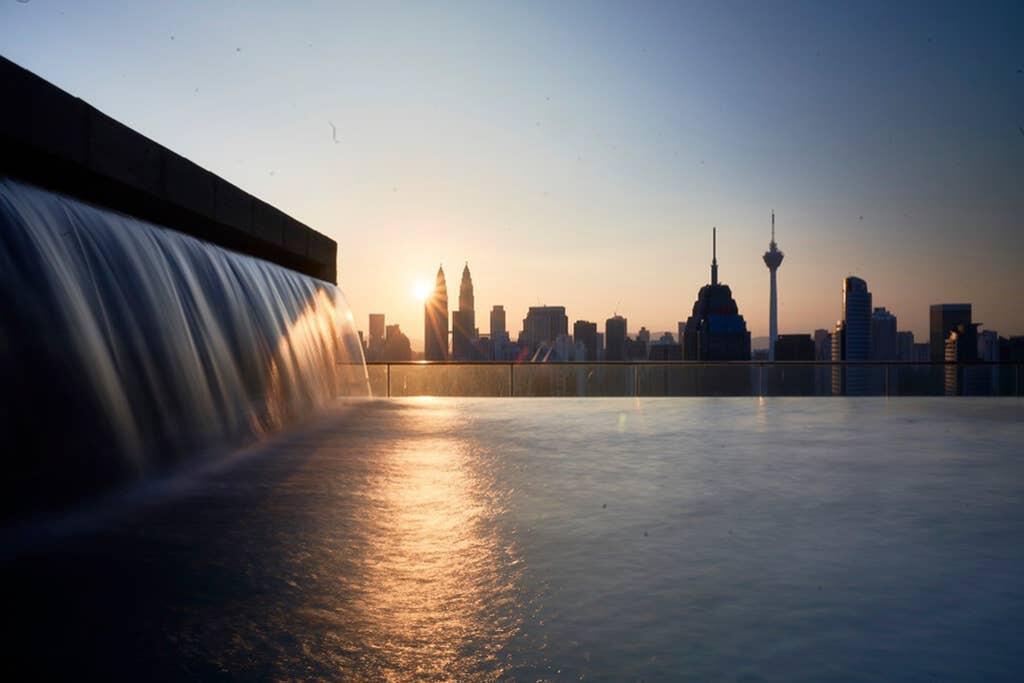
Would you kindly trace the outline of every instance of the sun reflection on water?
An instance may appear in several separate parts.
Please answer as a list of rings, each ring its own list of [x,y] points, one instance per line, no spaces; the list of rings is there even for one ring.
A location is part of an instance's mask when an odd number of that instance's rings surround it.
[[[517,560],[511,539],[503,539],[496,520],[504,510],[506,492],[498,491],[486,454],[470,440],[449,435],[455,425],[445,424],[446,412],[434,409],[415,412],[417,434],[382,453],[365,483],[365,517],[360,525],[361,550],[356,561],[351,605],[364,652],[372,653],[360,664],[386,679],[423,678],[466,680],[501,675],[500,652],[519,627],[516,613]]]

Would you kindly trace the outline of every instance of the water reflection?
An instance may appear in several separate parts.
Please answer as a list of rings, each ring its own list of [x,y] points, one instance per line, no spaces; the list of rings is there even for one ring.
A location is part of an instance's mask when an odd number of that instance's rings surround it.
[[[520,627],[518,601],[521,564],[510,532],[503,530],[502,519],[511,491],[499,488],[493,454],[473,439],[461,436],[451,408],[414,404],[401,410],[409,425],[400,431],[406,436],[369,456],[345,496],[349,499],[327,523],[322,533],[346,536],[336,556],[333,552],[327,573],[336,583],[330,621],[340,641],[330,652],[343,677],[357,676],[375,680],[428,679],[467,680],[500,676],[504,670],[501,653]]]

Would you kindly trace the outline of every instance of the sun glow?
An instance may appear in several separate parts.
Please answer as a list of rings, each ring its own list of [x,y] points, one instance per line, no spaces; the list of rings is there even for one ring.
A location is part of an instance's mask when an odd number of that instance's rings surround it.
[[[417,301],[425,302],[431,294],[431,288],[429,283],[423,280],[419,280],[414,283],[412,288],[412,292]]]

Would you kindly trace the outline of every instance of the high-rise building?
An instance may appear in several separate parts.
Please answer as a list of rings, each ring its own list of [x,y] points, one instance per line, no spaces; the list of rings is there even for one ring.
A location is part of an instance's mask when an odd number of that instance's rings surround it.
[[[807,364],[800,364],[793,366],[766,367],[771,381],[765,390],[770,394],[808,396],[817,394],[823,369],[827,372],[826,368]],[[777,337],[774,349],[774,362],[814,361],[816,353],[815,342],[810,334],[782,334]]]
[[[568,335],[568,321],[565,306],[537,306],[528,308],[527,316],[523,321],[523,329],[520,335],[519,342],[531,356],[542,343],[553,344],[559,335]]]
[[[379,360],[385,343],[385,314],[370,314],[369,315],[369,335],[366,343],[365,352],[366,360]]]
[[[424,311],[425,328],[424,345],[424,359],[429,360],[448,360],[448,300],[446,283],[442,265],[438,270],[435,283],[435,289],[425,302]]]
[[[986,366],[966,366],[957,364],[978,360],[978,323],[958,324],[946,338],[944,348],[944,359],[947,364],[944,368],[945,395],[982,395],[988,393],[987,370]]]
[[[639,337],[635,339],[627,337],[625,341],[625,359],[629,361],[645,361],[648,357],[648,351],[649,343],[642,341]]]
[[[385,314],[375,314],[371,313],[369,316],[369,338],[371,345],[376,340],[383,342],[386,336]]]
[[[866,361],[871,359],[871,325],[872,297],[864,280],[851,276],[844,279],[843,288],[842,317],[837,323],[832,342],[832,361]],[[869,374],[868,368],[833,366],[833,393],[837,395],[867,395],[869,387]]]
[[[897,360],[899,352],[899,343],[897,333],[897,318],[883,307],[875,307],[871,316],[871,345],[872,349],[871,356],[872,360],[887,361]]]
[[[777,307],[777,271],[783,262],[784,254],[777,247],[775,239],[775,221],[774,210],[771,214],[771,223],[772,233],[769,250],[764,253],[763,259],[770,272],[769,332],[769,361],[775,361],[776,343],[778,336]]]
[[[970,325],[972,316],[971,304],[934,304],[930,306],[929,324],[929,339],[931,362],[942,362],[945,358],[945,342],[950,332],[961,325]]]
[[[585,350],[585,358],[579,359],[593,362],[598,359],[597,346],[597,323],[582,320],[574,321],[573,332],[574,342],[582,344]]]
[[[832,334],[824,329],[818,329],[814,331],[815,356],[815,360],[819,360],[830,361],[832,357]]]
[[[682,351],[681,346],[675,339],[671,333],[666,332],[656,341],[650,344],[648,356],[649,360],[654,361],[678,361],[682,360]]]
[[[815,361],[815,342],[809,334],[784,334],[778,336],[773,350],[774,361]]]
[[[993,330],[985,330],[979,332],[977,337],[978,347],[977,356],[978,360],[990,362],[998,362],[1000,359],[1000,339],[998,333]]]
[[[475,325],[475,315],[473,285],[467,262],[461,277],[459,300],[459,309],[452,314],[452,358],[456,360],[475,360],[476,352],[475,341],[477,337]]]
[[[386,326],[386,337],[381,354],[380,359],[386,361],[406,361],[411,360],[412,356],[411,345],[407,336],[402,332],[398,324]]]
[[[507,334],[506,319],[506,314],[503,305],[494,305],[490,313],[490,335],[492,339]]]
[[[813,336],[815,347],[815,361],[832,361],[832,333],[824,329],[816,329]],[[832,393],[832,370],[830,366],[824,364],[815,367],[815,395],[828,395]]]
[[[711,283],[701,288],[691,314],[682,329],[683,360],[750,360],[750,333],[728,286],[718,282],[718,271],[716,241],[716,231],[713,229],[713,256],[711,268]]]
[[[914,335],[912,331],[899,331],[897,334],[897,343],[898,349],[897,356],[897,360],[904,361],[910,361],[914,360]]]
[[[626,341],[628,329],[628,324],[627,319],[617,314],[606,320],[605,333],[605,361],[621,361],[626,360]]]

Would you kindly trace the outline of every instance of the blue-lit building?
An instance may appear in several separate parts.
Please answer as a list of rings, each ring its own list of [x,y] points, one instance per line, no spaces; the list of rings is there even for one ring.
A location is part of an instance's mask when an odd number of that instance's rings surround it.
[[[713,230],[713,256],[711,268],[711,283],[701,288],[691,314],[684,325],[680,324],[682,336],[682,355],[684,360],[750,360],[751,338],[744,319],[739,312],[729,286],[718,282],[718,270],[716,248],[716,235]]]
[[[844,279],[843,288],[842,317],[837,323],[832,339],[832,361],[870,361],[872,352],[871,337],[872,297],[864,280],[851,276]],[[871,369],[864,367],[851,367],[833,366],[833,395],[865,395],[869,393]]]

